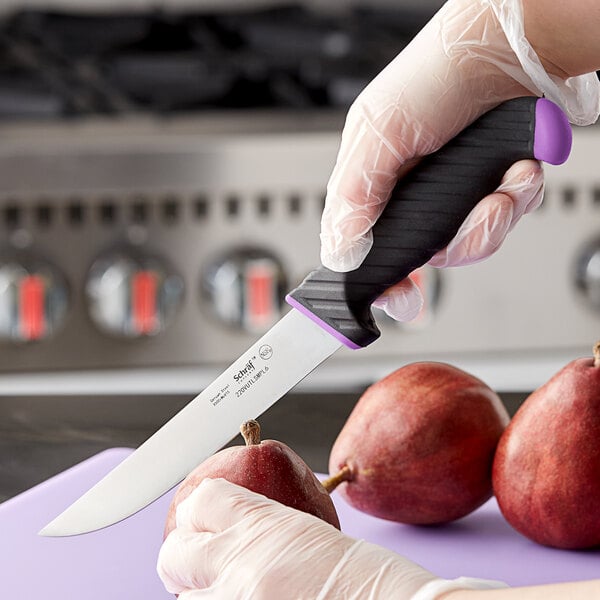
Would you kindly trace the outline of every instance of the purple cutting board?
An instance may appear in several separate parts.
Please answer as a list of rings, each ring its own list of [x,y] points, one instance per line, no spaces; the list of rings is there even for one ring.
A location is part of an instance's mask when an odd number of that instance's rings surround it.
[[[156,558],[161,542],[164,521],[172,492],[125,521],[98,532],[71,538],[43,538],[36,535],[39,530],[131,452],[128,448],[116,448],[101,453],[0,505],[0,597],[18,600],[65,600],[76,597],[86,600],[129,599],[160,600],[174,597],[165,592],[155,570]],[[576,552],[561,551],[536,545],[512,530],[499,513],[496,502],[492,500],[467,517],[446,526],[422,528],[401,525],[367,516],[349,507],[333,493],[343,530],[349,535],[365,539],[397,551],[443,577],[465,575],[502,580],[511,585],[523,585],[600,578],[600,551]]]

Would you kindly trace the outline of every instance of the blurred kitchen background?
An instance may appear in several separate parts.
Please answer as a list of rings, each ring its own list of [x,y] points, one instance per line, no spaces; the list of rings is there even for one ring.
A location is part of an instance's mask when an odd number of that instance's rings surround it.
[[[107,447],[138,445],[195,395],[286,311],[282,296],[319,263],[319,218],[346,110],[363,86],[402,49],[443,2],[418,0],[277,2],[273,1],[116,0],[9,1],[0,1],[0,502]],[[418,360],[444,360],[472,372],[497,390],[512,413],[525,396],[572,358],[588,354],[600,334],[600,177],[597,165],[600,131],[592,127],[576,131],[573,154],[566,166],[548,169],[545,205],[521,222],[499,253],[480,265],[440,272],[426,267],[414,275],[427,297],[424,311],[414,323],[398,324],[378,315],[383,338],[365,351],[340,351],[262,417],[263,434],[289,443],[315,470],[326,470],[328,450],[364,387],[406,363]]]

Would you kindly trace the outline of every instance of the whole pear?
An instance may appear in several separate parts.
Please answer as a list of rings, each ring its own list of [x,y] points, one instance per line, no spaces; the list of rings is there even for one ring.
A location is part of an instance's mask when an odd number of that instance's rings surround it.
[[[328,522],[339,529],[340,525],[335,507],[328,493],[302,458],[284,443],[273,440],[260,441],[260,425],[252,419],[241,426],[241,432],[246,442],[246,446],[234,446],[226,448],[209,457],[191,472],[180,485],[169,507],[164,532],[165,538],[175,526],[176,507],[188,497],[204,478],[222,478],[291,507],[310,513]]]
[[[566,549],[582,549],[600,545],[600,342],[594,348],[595,358],[580,358],[572,361],[528,397],[521,406],[500,440],[493,467],[493,486],[501,511],[508,522],[526,537],[541,544]]]
[[[383,519],[412,524],[433,524],[451,521],[470,513],[492,495],[491,470],[495,448],[509,420],[508,414],[497,394],[482,381],[458,368],[443,363],[419,362],[402,367],[368,388],[362,395],[337,438],[330,453],[329,470],[331,477],[323,484],[331,491],[336,487],[346,501],[359,510]]]

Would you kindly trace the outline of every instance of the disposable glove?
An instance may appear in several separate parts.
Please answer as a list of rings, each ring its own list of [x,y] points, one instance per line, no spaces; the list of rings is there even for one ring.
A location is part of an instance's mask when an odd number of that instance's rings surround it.
[[[370,229],[381,213],[396,182],[424,156],[437,150],[479,116],[506,100],[523,95],[544,95],[560,105],[573,123],[581,125],[595,122],[600,104],[600,86],[595,73],[563,80],[547,73],[525,37],[521,0],[449,0],[413,40],[362,92],[349,109],[336,164],[329,182],[321,227],[321,262],[335,271],[349,271],[359,266],[373,244]],[[467,265],[480,261],[496,251],[520,217],[538,206],[543,197],[543,172],[537,161],[521,161],[508,171],[497,193],[482,200],[467,219],[450,246],[433,257],[430,264],[436,267]],[[386,293],[377,304],[397,320],[409,320],[418,314],[422,301],[417,287],[407,280]]]
[[[179,600],[213,599],[218,600],[351,600],[434,600],[445,592],[457,589],[488,589],[506,587],[503,583],[467,578],[443,580],[402,556],[370,543],[350,538],[317,517],[298,511],[221,479],[205,479],[191,495],[178,506],[176,516],[177,525],[164,542],[159,554],[157,570],[168,592],[179,594]]]

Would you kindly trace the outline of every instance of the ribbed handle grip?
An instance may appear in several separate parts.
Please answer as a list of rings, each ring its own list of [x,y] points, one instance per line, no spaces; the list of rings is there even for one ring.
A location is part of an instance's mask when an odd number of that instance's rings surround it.
[[[389,287],[405,278],[413,271],[427,262],[437,252],[447,246],[477,202],[496,189],[508,168],[518,160],[534,158],[557,164],[567,159],[571,143],[571,130],[562,111],[549,101],[532,97],[523,97],[505,103],[480,118],[437,152],[425,158],[396,186],[383,213],[373,228],[373,246],[360,267],[348,273],[336,273],[322,266],[310,273],[301,285],[288,295],[288,302],[315,320],[350,347],[365,347],[380,336],[370,309],[371,303]]]

